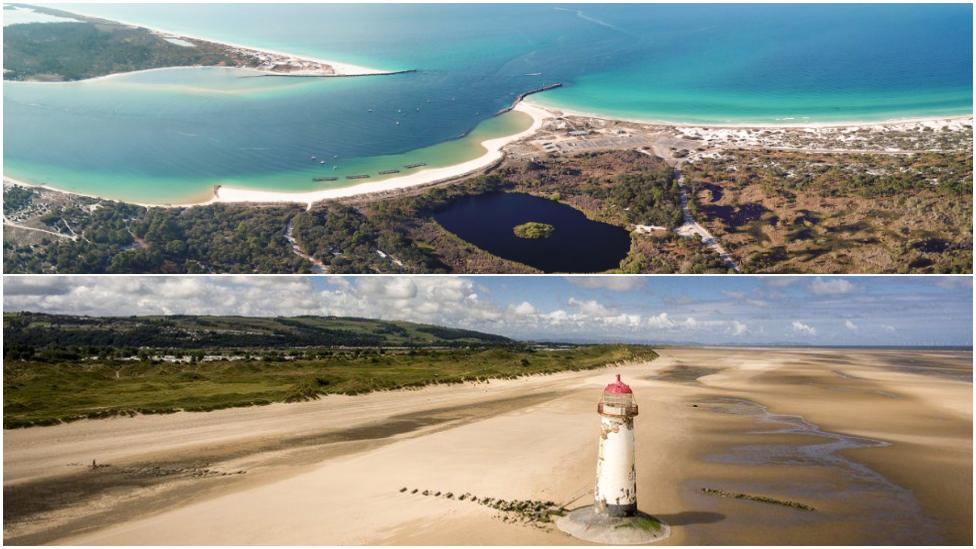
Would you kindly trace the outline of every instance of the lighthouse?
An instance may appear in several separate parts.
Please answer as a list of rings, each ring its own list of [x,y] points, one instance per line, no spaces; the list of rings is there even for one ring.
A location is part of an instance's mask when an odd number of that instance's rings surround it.
[[[597,468],[597,478],[594,492],[595,500],[595,511],[614,517],[622,517],[633,516],[637,510],[636,470],[634,426],[634,419],[639,412],[631,388],[622,382],[619,373],[615,382],[607,385],[597,406],[601,422]]]
[[[662,521],[637,509],[637,484],[634,422],[638,409],[632,389],[617,375],[615,381],[605,386],[597,407],[600,423],[593,505],[588,505],[574,509],[556,520],[557,528],[574,537],[599,544],[647,544],[667,538],[670,534],[670,527]]]

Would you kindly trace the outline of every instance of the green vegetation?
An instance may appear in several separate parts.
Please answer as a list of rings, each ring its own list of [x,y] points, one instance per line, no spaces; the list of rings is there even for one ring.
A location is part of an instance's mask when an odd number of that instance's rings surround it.
[[[526,239],[538,239],[549,238],[555,229],[553,225],[537,222],[528,222],[514,227],[513,230],[514,234],[518,237]]]
[[[197,411],[314,399],[327,394],[358,394],[372,391],[411,388],[588,369],[626,360],[651,360],[657,356],[650,347],[626,345],[531,345],[514,342],[501,337],[463,330],[407,323],[344,318],[286,318],[190,317],[91,318],[30,314],[7,314],[4,323],[4,428],[10,428],[120,415]],[[146,343],[159,342],[168,347],[150,347]]]
[[[681,224],[683,218],[680,201],[680,190],[671,167],[661,160],[633,151],[609,151],[588,153],[572,156],[505,163],[498,171],[499,176],[511,184],[514,190],[560,201],[583,211],[592,219],[622,226],[634,224],[655,225],[673,228]]]
[[[13,186],[3,192],[3,209],[4,215],[8,215],[16,211],[29,207],[35,194],[32,188]]]
[[[386,216],[370,216],[357,208],[335,203],[327,203],[311,211],[298,214],[294,220],[294,236],[307,253],[329,267],[329,271],[335,273],[414,272],[442,273],[449,270],[432,252],[429,247],[421,246],[397,227],[401,224],[410,222],[391,213]]]
[[[699,220],[721,241],[745,272],[972,273],[973,164],[971,151],[921,152],[912,154],[818,153],[761,150],[736,152],[717,158],[702,159],[684,167],[693,188],[693,203]]]
[[[441,228],[432,216],[459,198],[497,191],[522,192],[555,200],[581,211],[591,219],[629,228],[634,224],[654,224],[672,228],[681,222],[680,194],[671,169],[663,161],[632,151],[614,151],[532,162],[519,160],[507,162],[490,175],[479,176],[397,197],[364,197],[343,202],[319,203],[308,212],[298,206],[211,205],[188,208],[149,208],[34,189],[30,208],[18,210],[21,224],[79,237],[72,240],[24,230],[7,230],[4,239],[4,264],[7,273],[311,273],[313,264],[293,251],[288,229],[300,249],[333,273],[532,273],[536,269],[491,255]],[[726,264],[697,240],[679,237],[669,231],[651,235],[633,235],[631,253],[621,263],[622,272],[726,272]],[[21,187],[7,186],[4,193],[5,204],[23,204]]]
[[[164,67],[201,65],[208,66],[236,66],[248,63],[251,59],[226,47],[203,41],[192,41],[192,47],[175,44],[143,28],[133,28],[109,21],[78,16],[57,10],[30,6],[33,10],[78,20],[82,22],[40,23],[17,24],[4,27],[3,37],[4,57],[4,80],[42,80],[49,81],[76,80],[116,73]]]
[[[78,235],[76,240],[47,238],[38,245],[16,244],[6,237],[4,243],[5,272],[107,273],[308,273],[313,265],[292,252],[285,234],[289,220],[302,209],[295,207],[260,207],[217,205],[195,208],[148,208],[127,204],[73,196],[67,203],[37,218],[37,224],[47,230]],[[5,208],[23,194],[22,187],[11,186],[4,189]]]
[[[420,324],[402,321],[385,321],[356,318],[307,316],[270,318],[230,316],[184,316],[94,317],[23,312],[4,314],[4,357],[43,359],[52,348],[60,354],[51,358],[87,359],[94,357],[126,358],[136,354],[135,348],[176,350],[245,348],[250,349],[290,349],[301,347],[406,347],[514,344],[505,337],[468,330]]]

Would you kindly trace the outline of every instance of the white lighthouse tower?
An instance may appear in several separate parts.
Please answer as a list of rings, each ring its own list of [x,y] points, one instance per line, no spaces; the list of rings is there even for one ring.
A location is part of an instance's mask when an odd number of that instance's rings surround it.
[[[597,408],[601,421],[601,428],[597,466],[597,480],[594,492],[596,511],[614,517],[633,516],[637,510],[637,503],[634,420],[639,412],[631,388],[622,382],[618,373],[615,382],[606,386]]]
[[[594,490],[594,504],[578,508],[557,519],[557,527],[576,538],[600,544],[644,544],[662,540],[670,535],[669,525],[637,509],[636,462],[634,420],[639,411],[632,390],[617,374],[616,381],[606,386],[597,407],[600,421],[596,484]]]

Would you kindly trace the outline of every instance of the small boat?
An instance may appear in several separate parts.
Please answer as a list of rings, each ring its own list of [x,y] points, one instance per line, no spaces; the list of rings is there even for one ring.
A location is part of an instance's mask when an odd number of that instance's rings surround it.
[[[400,125],[400,123],[401,122],[397,121],[396,120],[395,125],[399,126],[397,125]]]
[[[425,163],[421,162],[419,163],[415,163],[406,165],[405,168],[410,169],[424,166],[427,164]]]
[[[333,155],[334,160],[336,158],[338,158],[338,155]]]
[[[540,72],[536,72],[534,73],[528,73],[524,75],[526,76],[540,76],[543,74]]]
[[[326,161],[322,160],[318,162],[321,164],[325,164],[325,162]]]
[[[399,173],[399,170],[395,169],[390,169],[392,170],[386,170],[378,172],[380,175],[384,175],[391,174]]]
[[[313,160],[315,160],[317,157],[314,155],[312,155],[311,158]]]
[[[373,112],[373,109],[371,108],[367,110],[369,111],[367,112]]]

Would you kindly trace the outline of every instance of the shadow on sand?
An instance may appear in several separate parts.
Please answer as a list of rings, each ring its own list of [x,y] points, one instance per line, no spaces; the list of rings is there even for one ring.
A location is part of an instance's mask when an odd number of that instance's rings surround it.
[[[685,511],[680,513],[670,514],[658,514],[654,516],[663,522],[672,526],[685,526],[697,524],[706,524],[719,522],[727,518],[724,514],[712,512],[696,511]]]

